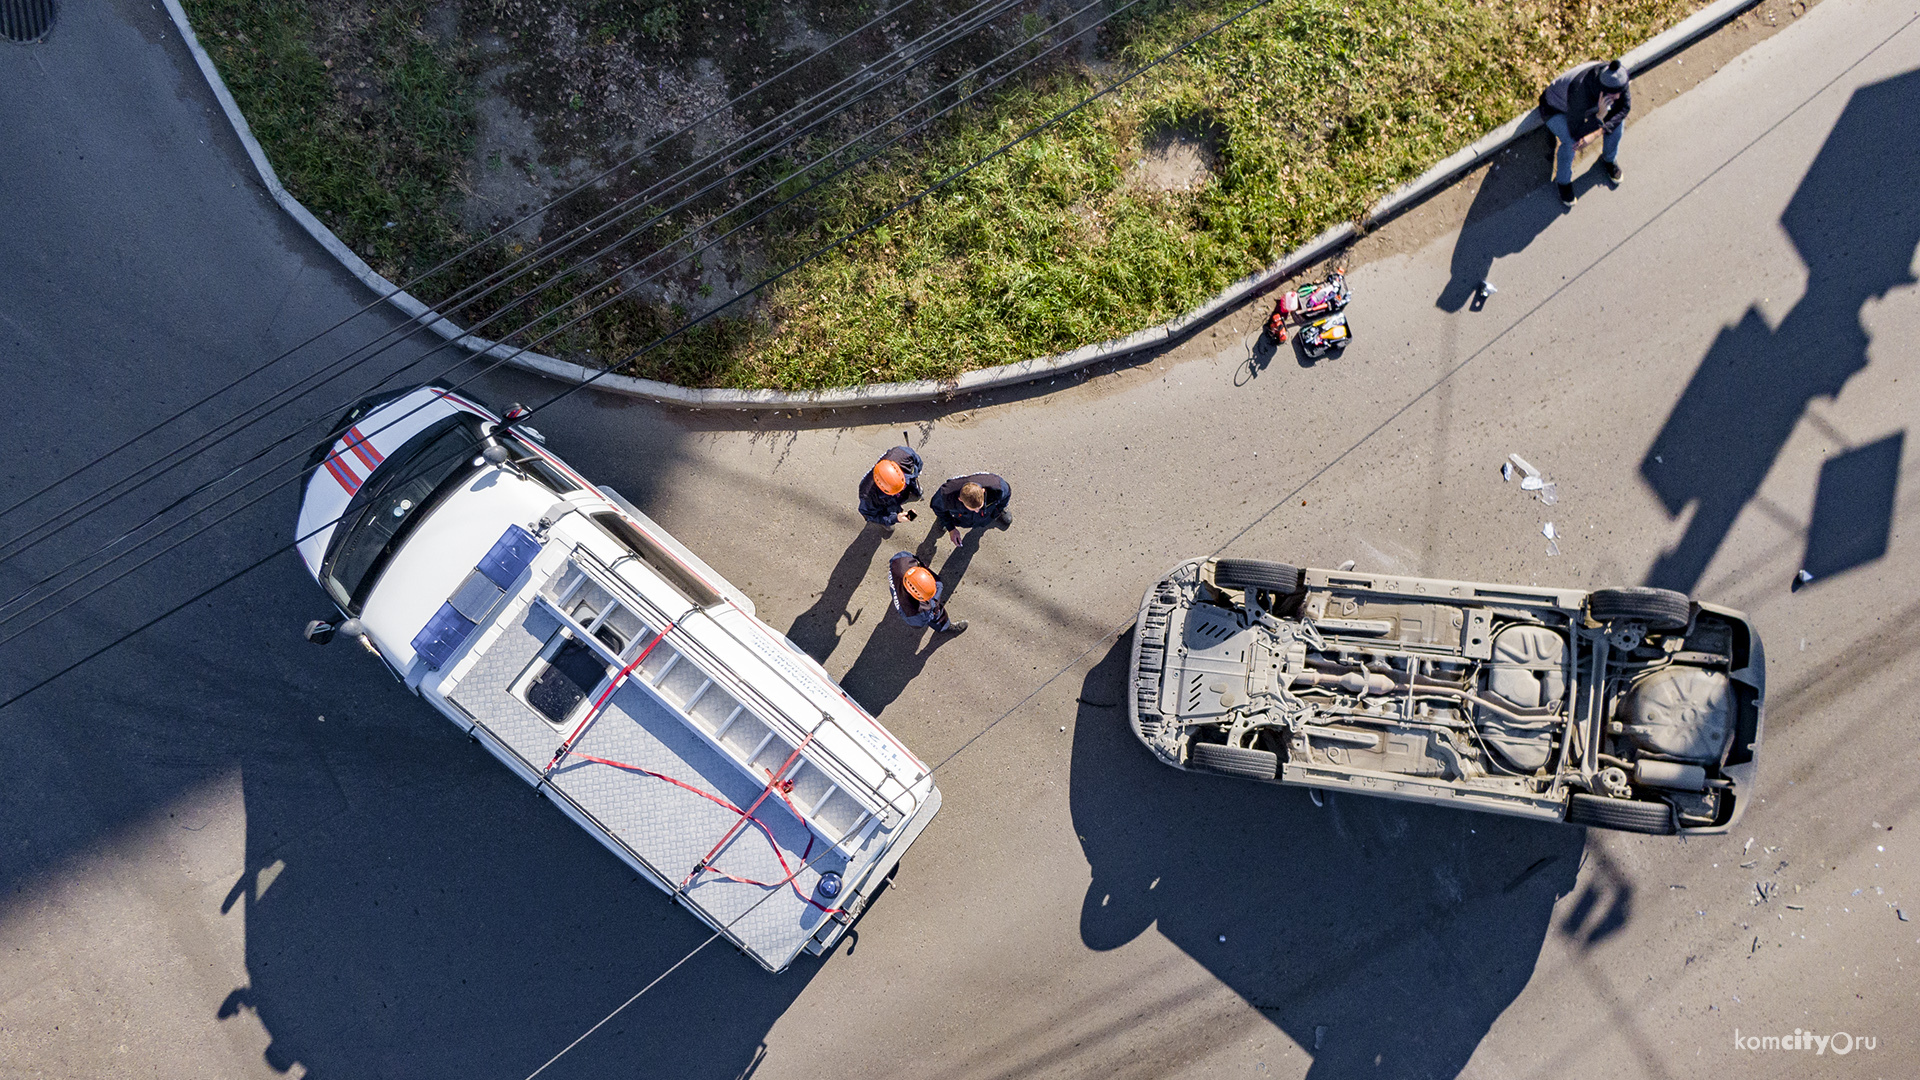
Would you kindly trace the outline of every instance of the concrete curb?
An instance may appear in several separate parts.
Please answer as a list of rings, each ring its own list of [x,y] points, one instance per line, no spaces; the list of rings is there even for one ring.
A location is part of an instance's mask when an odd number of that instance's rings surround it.
[[[315,240],[375,293],[439,336],[478,355],[571,383],[592,380],[595,389],[695,409],[772,410],[831,409],[934,401],[1059,375],[1102,361],[1118,359],[1178,341],[1191,329],[1271,288],[1274,284],[1331,255],[1369,230],[1418,203],[1543,124],[1537,109],[1510,120],[1376,202],[1356,222],[1334,226],[1271,265],[1240,280],[1186,314],[1126,336],[1063,353],[968,372],[953,379],[871,384],[817,391],[696,389],[606,372],[473,336],[373,270],[283,187],[211,59],[197,39],[179,0],[162,1],[270,194]],[[1626,54],[1624,59],[1631,74],[1636,76],[1742,14],[1760,0],[1717,0]]]

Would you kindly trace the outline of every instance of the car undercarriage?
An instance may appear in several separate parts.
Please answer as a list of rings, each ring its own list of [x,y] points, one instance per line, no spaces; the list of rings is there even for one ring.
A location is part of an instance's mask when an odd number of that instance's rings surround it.
[[[1750,796],[1760,735],[1764,666],[1759,640],[1742,614],[1657,588],[1555,589],[1297,568],[1260,560],[1192,559],[1178,565],[1146,592],[1136,625],[1129,713],[1136,734],[1167,765],[1321,789],[1344,790],[1643,833],[1720,832],[1732,825]]]

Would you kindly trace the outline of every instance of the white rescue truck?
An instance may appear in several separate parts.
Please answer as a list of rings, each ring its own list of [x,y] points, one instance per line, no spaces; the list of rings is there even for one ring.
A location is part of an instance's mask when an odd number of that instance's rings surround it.
[[[785,969],[802,949],[820,955],[836,942],[937,811],[941,798],[928,768],[840,689],[817,663],[756,617],[752,602],[611,488],[596,488],[541,445],[542,437],[449,390],[431,385],[356,406],[336,428],[345,435],[315,452],[298,522],[298,550],[344,618],[311,623],[308,638],[355,637],[399,679],[536,788],[608,849],[770,971]]]

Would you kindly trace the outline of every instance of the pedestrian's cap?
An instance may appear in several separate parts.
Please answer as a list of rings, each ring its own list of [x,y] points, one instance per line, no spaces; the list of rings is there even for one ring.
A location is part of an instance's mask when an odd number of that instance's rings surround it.
[[[918,601],[925,603],[933,600],[936,596],[938,583],[934,574],[924,566],[915,566],[906,571],[903,577],[903,585],[906,591]]]
[[[1598,74],[1599,83],[1603,88],[1614,91],[1622,90],[1628,85],[1629,77],[1627,70],[1621,61],[1617,59],[1608,62],[1601,68]]]
[[[890,459],[882,459],[874,465],[872,473],[875,485],[881,491],[889,495],[896,495],[904,491],[906,484],[905,474],[898,463]]]

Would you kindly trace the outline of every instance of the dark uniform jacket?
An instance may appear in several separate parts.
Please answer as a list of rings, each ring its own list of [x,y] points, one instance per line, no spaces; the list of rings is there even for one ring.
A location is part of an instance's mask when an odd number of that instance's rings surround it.
[[[890,495],[879,490],[875,484],[870,468],[858,483],[859,511],[865,519],[879,525],[891,527],[896,523],[903,503],[919,499],[922,495],[916,481],[923,468],[921,457],[908,446],[896,446],[883,455],[880,460],[892,460],[899,464],[906,479],[906,486],[899,495]]]
[[[944,482],[929,500],[929,507],[937,514],[942,529],[983,527],[994,522],[1010,502],[1010,487],[1005,479],[993,473],[982,473],[952,478]],[[985,501],[981,510],[977,512],[969,509],[959,501],[959,490],[969,482],[980,484],[985,490]]]
[[[932,626],[937,630],[945,626],[947,618],[944,608],[945,586],[936,576],[935,599],[923,603],[908,593],[904,586],[904,575],[914,567],[923,565],[912,552],[901,551],[889,560],[889,584],[894,608],[908,625],[917,627]]]
[[[1571,135],[1576,141],[1601,129],[1615,130],[1623,123],[1631,107],[1631,86],[1623,87],[1603,121],[1599,114],[1600,96],[1608,91],[1599,82],[1600,70],[1606,66],[1607,61],[1597,61],[1575,67],[1562,74],[1544,89],[1540,97],[1540,109],[1544,115],[1565,114]]]

